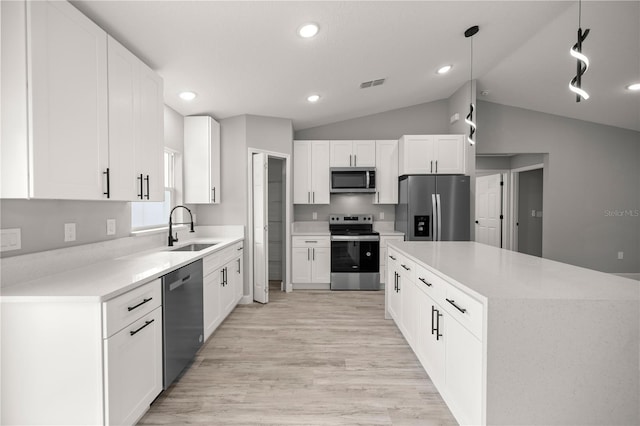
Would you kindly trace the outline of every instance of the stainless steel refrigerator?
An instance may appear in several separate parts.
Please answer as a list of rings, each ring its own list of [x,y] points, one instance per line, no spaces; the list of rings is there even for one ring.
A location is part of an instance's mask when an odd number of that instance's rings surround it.
[[[405,233],[405,241],[468,241],[470,237],[470,177],[458,175],[406,175],[399,178],[399,202],[396,207],[395,222],[395,230]]]

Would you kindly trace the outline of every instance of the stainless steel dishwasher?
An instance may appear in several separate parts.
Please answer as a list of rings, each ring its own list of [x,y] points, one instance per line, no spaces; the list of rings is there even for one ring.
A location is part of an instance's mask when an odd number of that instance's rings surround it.
[[[167,389],[191,361],[203,342],[203,261],[199,260],[174,271],[162,277],[163,295],[163,363],[164,370],[163,381],[163,388]]]

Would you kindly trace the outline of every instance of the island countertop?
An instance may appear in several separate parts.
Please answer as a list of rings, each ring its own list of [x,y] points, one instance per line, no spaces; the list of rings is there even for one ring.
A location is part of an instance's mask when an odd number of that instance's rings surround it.
[[[564,299],[579,300],[638,300],[640,293],[640,282],[614,275],[490,246],[474,242],[409,242],[391,241],[388,246],[397,248],[414,260],[424,265],[434,273],[453,284],[462,288],[480,299],[548,299],[560,300]]]

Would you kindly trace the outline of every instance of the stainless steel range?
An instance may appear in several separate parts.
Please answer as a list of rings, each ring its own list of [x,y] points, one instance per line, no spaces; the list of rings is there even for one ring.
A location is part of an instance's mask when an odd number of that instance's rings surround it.
[[[329,227],[331,235],[331,290],[380,290],[379,262],[379,234],[373,231],[373,215],[366,214],[352,215],[338,214],[329,216]]]

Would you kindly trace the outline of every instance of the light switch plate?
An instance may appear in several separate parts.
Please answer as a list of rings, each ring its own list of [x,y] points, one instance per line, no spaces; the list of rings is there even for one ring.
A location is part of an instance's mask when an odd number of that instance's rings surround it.
[[[64,242],[71,242],[76,240],[76,224],[74,223],[65,223],[64,226]]]
[[[312,214],[312,218],[313,220],[317,220],[317,212],[313,212]]]
[[[21,228],[15,228],[13,229],[4,229],[0,230],[0,251],[4,252],[9,251],[17,250],[21,249]]]
[[[623,260],[624,258],[624,253],[623,251],[619,251],[618,254],[618,258],[619,260]]]
[[[116,233],[116,220],[114,219],[107,219],[106,228],[107,235],[115,235]]]
[[[380,220],[384,220],[385,214],[384,216],[384,212],[380,212],[379,214],[379,218]]]

